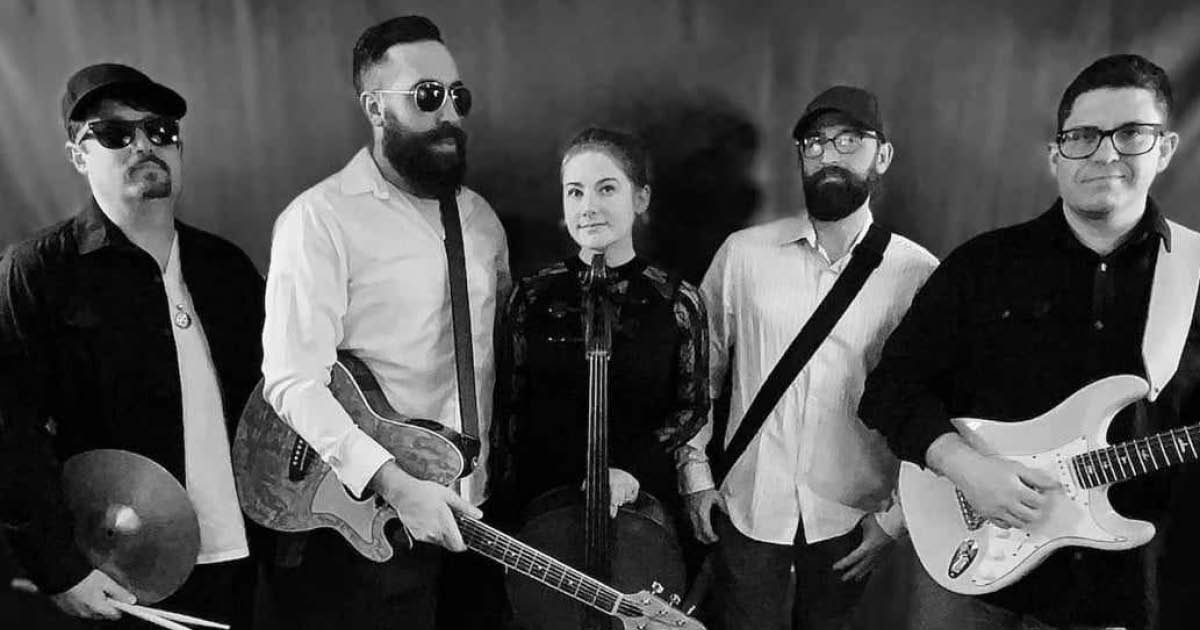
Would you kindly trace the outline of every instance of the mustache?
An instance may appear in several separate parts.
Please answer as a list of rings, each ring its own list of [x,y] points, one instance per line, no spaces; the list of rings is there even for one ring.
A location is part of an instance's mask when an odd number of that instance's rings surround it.
[[[426,144],[432,144],[443,140],[450,139],[454,140],[461,147],[465,146],[467,139],[467,134],[462,128],[451,124],[443,122],[437,127],[428,131],[421,133],[421,137]]]
[[[843,167],[831,165],[822,168],[813,174],[809,179],[812,183],[822,183],[827,180],[837,177],[844,181],[853,181],[857,178],[854,173]]]
[[[135,168],[147,163],[153,163],[161,167],[165,171],[169,172],[170,170],[166,163],[162,159],[153,155],[149,155],[137,161],[131,168]]]

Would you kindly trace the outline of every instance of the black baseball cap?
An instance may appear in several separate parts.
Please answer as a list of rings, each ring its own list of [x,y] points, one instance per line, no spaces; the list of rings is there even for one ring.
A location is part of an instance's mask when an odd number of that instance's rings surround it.
[[[186,101],[174,90],[153,81],[145,74],[131,67],[113,63],[101,63],[88,66],[77,71],[67,82],[62,101],[63,124],[66,128],[79,110],[99,97],[128,95],[147,105],[155,114],[181,119],[186,113]]]
[[[793,130],[793,138],[799,141],[812,123],[822,114],[829,112],[836,112],[845,116],[855,124],[863,129],[876,132],[882,140],[886,136],[876,97],[866,90],[852,86],[838,85],[829,88],[817,96],[808,104]]]

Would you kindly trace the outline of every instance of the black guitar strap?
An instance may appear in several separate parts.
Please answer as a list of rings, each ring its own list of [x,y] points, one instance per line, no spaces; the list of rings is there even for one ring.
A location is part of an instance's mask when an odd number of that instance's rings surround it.
[[[873,222],[862,241],[854,248],[851,259],[828,293],[785,351],[756,394],[737,429],[720,458],[720,476],[729,471],[744,452],[784,393],[829,334],[861,289],[870,275],[880,264],[891,237],[891,233]]]
[[[462,229],[456,196],[452,193],[442,196],[439,201],[441,218],[445,234],[444,244],[447,256],[453,333],[454,337],[457,389],[461,422],[461,433],[471,438],[479,439],[478,409],[476,394],[472,334]]]

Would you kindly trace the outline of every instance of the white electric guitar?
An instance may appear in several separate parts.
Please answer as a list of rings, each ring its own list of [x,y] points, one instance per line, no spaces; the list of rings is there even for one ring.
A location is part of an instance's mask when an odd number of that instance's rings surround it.
[[[951,421],[969,444],[981,452],[998,455],[1049,473],[1061,482],[1061,488],[1047,494],[1048,501],[1040,519],[1025,528],[1004,529],[979,516],[950,480],[906,461],[902,464],[899,481],[900,499],[916,553],[928,574],[941,586],[956,593],[975,595],[996,591],[1019,580],[1058,548],[1073,546],[1120,551],[1150,542],[1156,529],[1148,522],[1124,518],[1113,509],[1107,497],[1108,486],[1182,463],[1198,460],[1200,423],[1110,446],[1105,440],[1110,421],[1123,407],[1146,396],[1150,386],[1139,376],[1121,375],[1101,379],[1079,390],[1046,414],[1024,422],[1002,422],[965,418]]]

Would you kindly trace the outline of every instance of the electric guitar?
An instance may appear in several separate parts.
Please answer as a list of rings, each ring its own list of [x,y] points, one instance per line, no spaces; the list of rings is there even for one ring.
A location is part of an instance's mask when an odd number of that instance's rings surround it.
[[[1077,391],[1049,412],[1024,422],[1003,422],[966,418],[953,419],[953,424],[968,443],[982,453],[998,455],[1051,474],[1062,486],[1044,495],[1048,500],[1039,519],[1024,528],[1003,529],[977,514],[960,490],[945,478],[909,462],[902,463],[899,480],[900,499],[914,548],[925,570],[941,586],[956,593],[974,595],[996,591],[1019,580],[1058,548],[1077,546],[1108,550],[1130,549],[1148,543],[1156,533],[1152,523],[1124,518],[1113,509],[1107,497],[1108,486],[1198,458],[1200,423],[1109,446],[1105,435],[1114,416],[1124,407],[1146,396],[1150,386],[1139,376],[1121,375],[1104,378]]]
[[[329,466],[277,415],[263,397],[261,382],[244,408],[231,452],[236,484],[243,511],[254,521],[276,531],[295,532],[327,527],[336,530],[362,555],[380,563],[392,557],[394,550],[384,527],[397,516],[393,508],[378,496],[353,497]],[[396,457],[397,464],[412,476],[448,486],[474,469],[479,443],[434,421],[408,418],[392,409],[373,375],[362,361],[347,353],[340,353],[331,371],[330,390],[355,423]],[[704,630],[704,626],[660,598],[662,586],[627,595],[476,519],[456,515],[463,538],[469,548],[609,616],[617,617],[627,630],[677,629]]]

